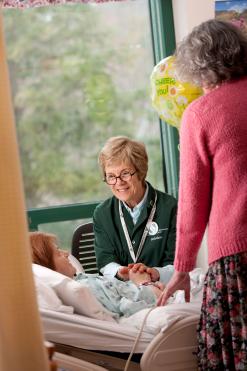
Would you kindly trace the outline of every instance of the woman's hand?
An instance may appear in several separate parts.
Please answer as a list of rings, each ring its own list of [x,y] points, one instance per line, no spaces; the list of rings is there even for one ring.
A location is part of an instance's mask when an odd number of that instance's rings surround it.
[[[168,283],[165,289],[159,298],[157,302],[157,306],[162,306],[166,304],[169,298],[173,295],[175,291],[180,290],[184,290],[185,292],[185,301],[188,302],[190,301],[190,278],[189,273],[185,272],[181,272],[175,271],[171,279]]]
[[[158,271],[154,268],[150,267],[148,267],[142,263],[137,263],[135,264],[133,263],[128,265],[128,268],[131,269],[134,273],[138,271],[141,273],[147,272],[150,276],[151,277],[151,281],[155,282],[159,280],[160,276]]]

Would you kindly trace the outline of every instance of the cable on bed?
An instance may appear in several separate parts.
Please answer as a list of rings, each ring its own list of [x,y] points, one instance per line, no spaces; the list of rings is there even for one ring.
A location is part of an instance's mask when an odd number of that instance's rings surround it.
[[[143,320],[141,327],[133,345],[132,349],[130,353],[126,363],[125,366],[124,371],[126,371],[128,370],[131,359],[134,353],[139,340],[140,340],[141,335],[145,324],[148,317],[152,310],[156,308],[157,307],[152,307],[154,308],[150,308],[148,312],[146,314]]]

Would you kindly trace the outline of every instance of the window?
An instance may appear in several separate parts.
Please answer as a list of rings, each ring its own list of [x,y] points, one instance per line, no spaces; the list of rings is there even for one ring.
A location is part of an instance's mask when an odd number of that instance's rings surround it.
[[[136,1],[114,2],[102,4],[75,4],[28,9],[24,11],[9,9],[3,9],[8,60],[25,189],[27,208],[93,201],[105,199],[109,195],[107,186],[101,181],[102,177],[97,167],[97,155],[104,142],[112,135],[126,135],[142,141],[146,144],[150,160],[148,178],[155,187],[163,189],[162,168],[158,117],[151,107],[149,79],[154,64],[153,58],[148,4],[147,0]]]

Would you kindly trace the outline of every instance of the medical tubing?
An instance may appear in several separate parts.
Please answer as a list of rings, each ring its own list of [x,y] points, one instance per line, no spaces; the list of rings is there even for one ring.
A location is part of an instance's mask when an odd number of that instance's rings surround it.
[[[154,308],[150,308],[148,312],[146,314],[143,320],[141,327],[133,345],[132,349],[126,362],[125,366],[124,371],[126,371],[128,370],[131,359],[135,351],[137,345],[140,338],[145,324],[148,317],[152,310],[153,310],[157,307],[152,307]]]

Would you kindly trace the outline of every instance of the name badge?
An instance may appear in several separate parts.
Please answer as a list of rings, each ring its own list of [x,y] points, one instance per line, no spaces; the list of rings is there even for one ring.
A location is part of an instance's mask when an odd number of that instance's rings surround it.
[[[158,232],[158,224],[155,222],[151,222],[151,223],[148,229],[149,231],[148,235],[149,234],[151,236],[153,236],[157,234]]]

